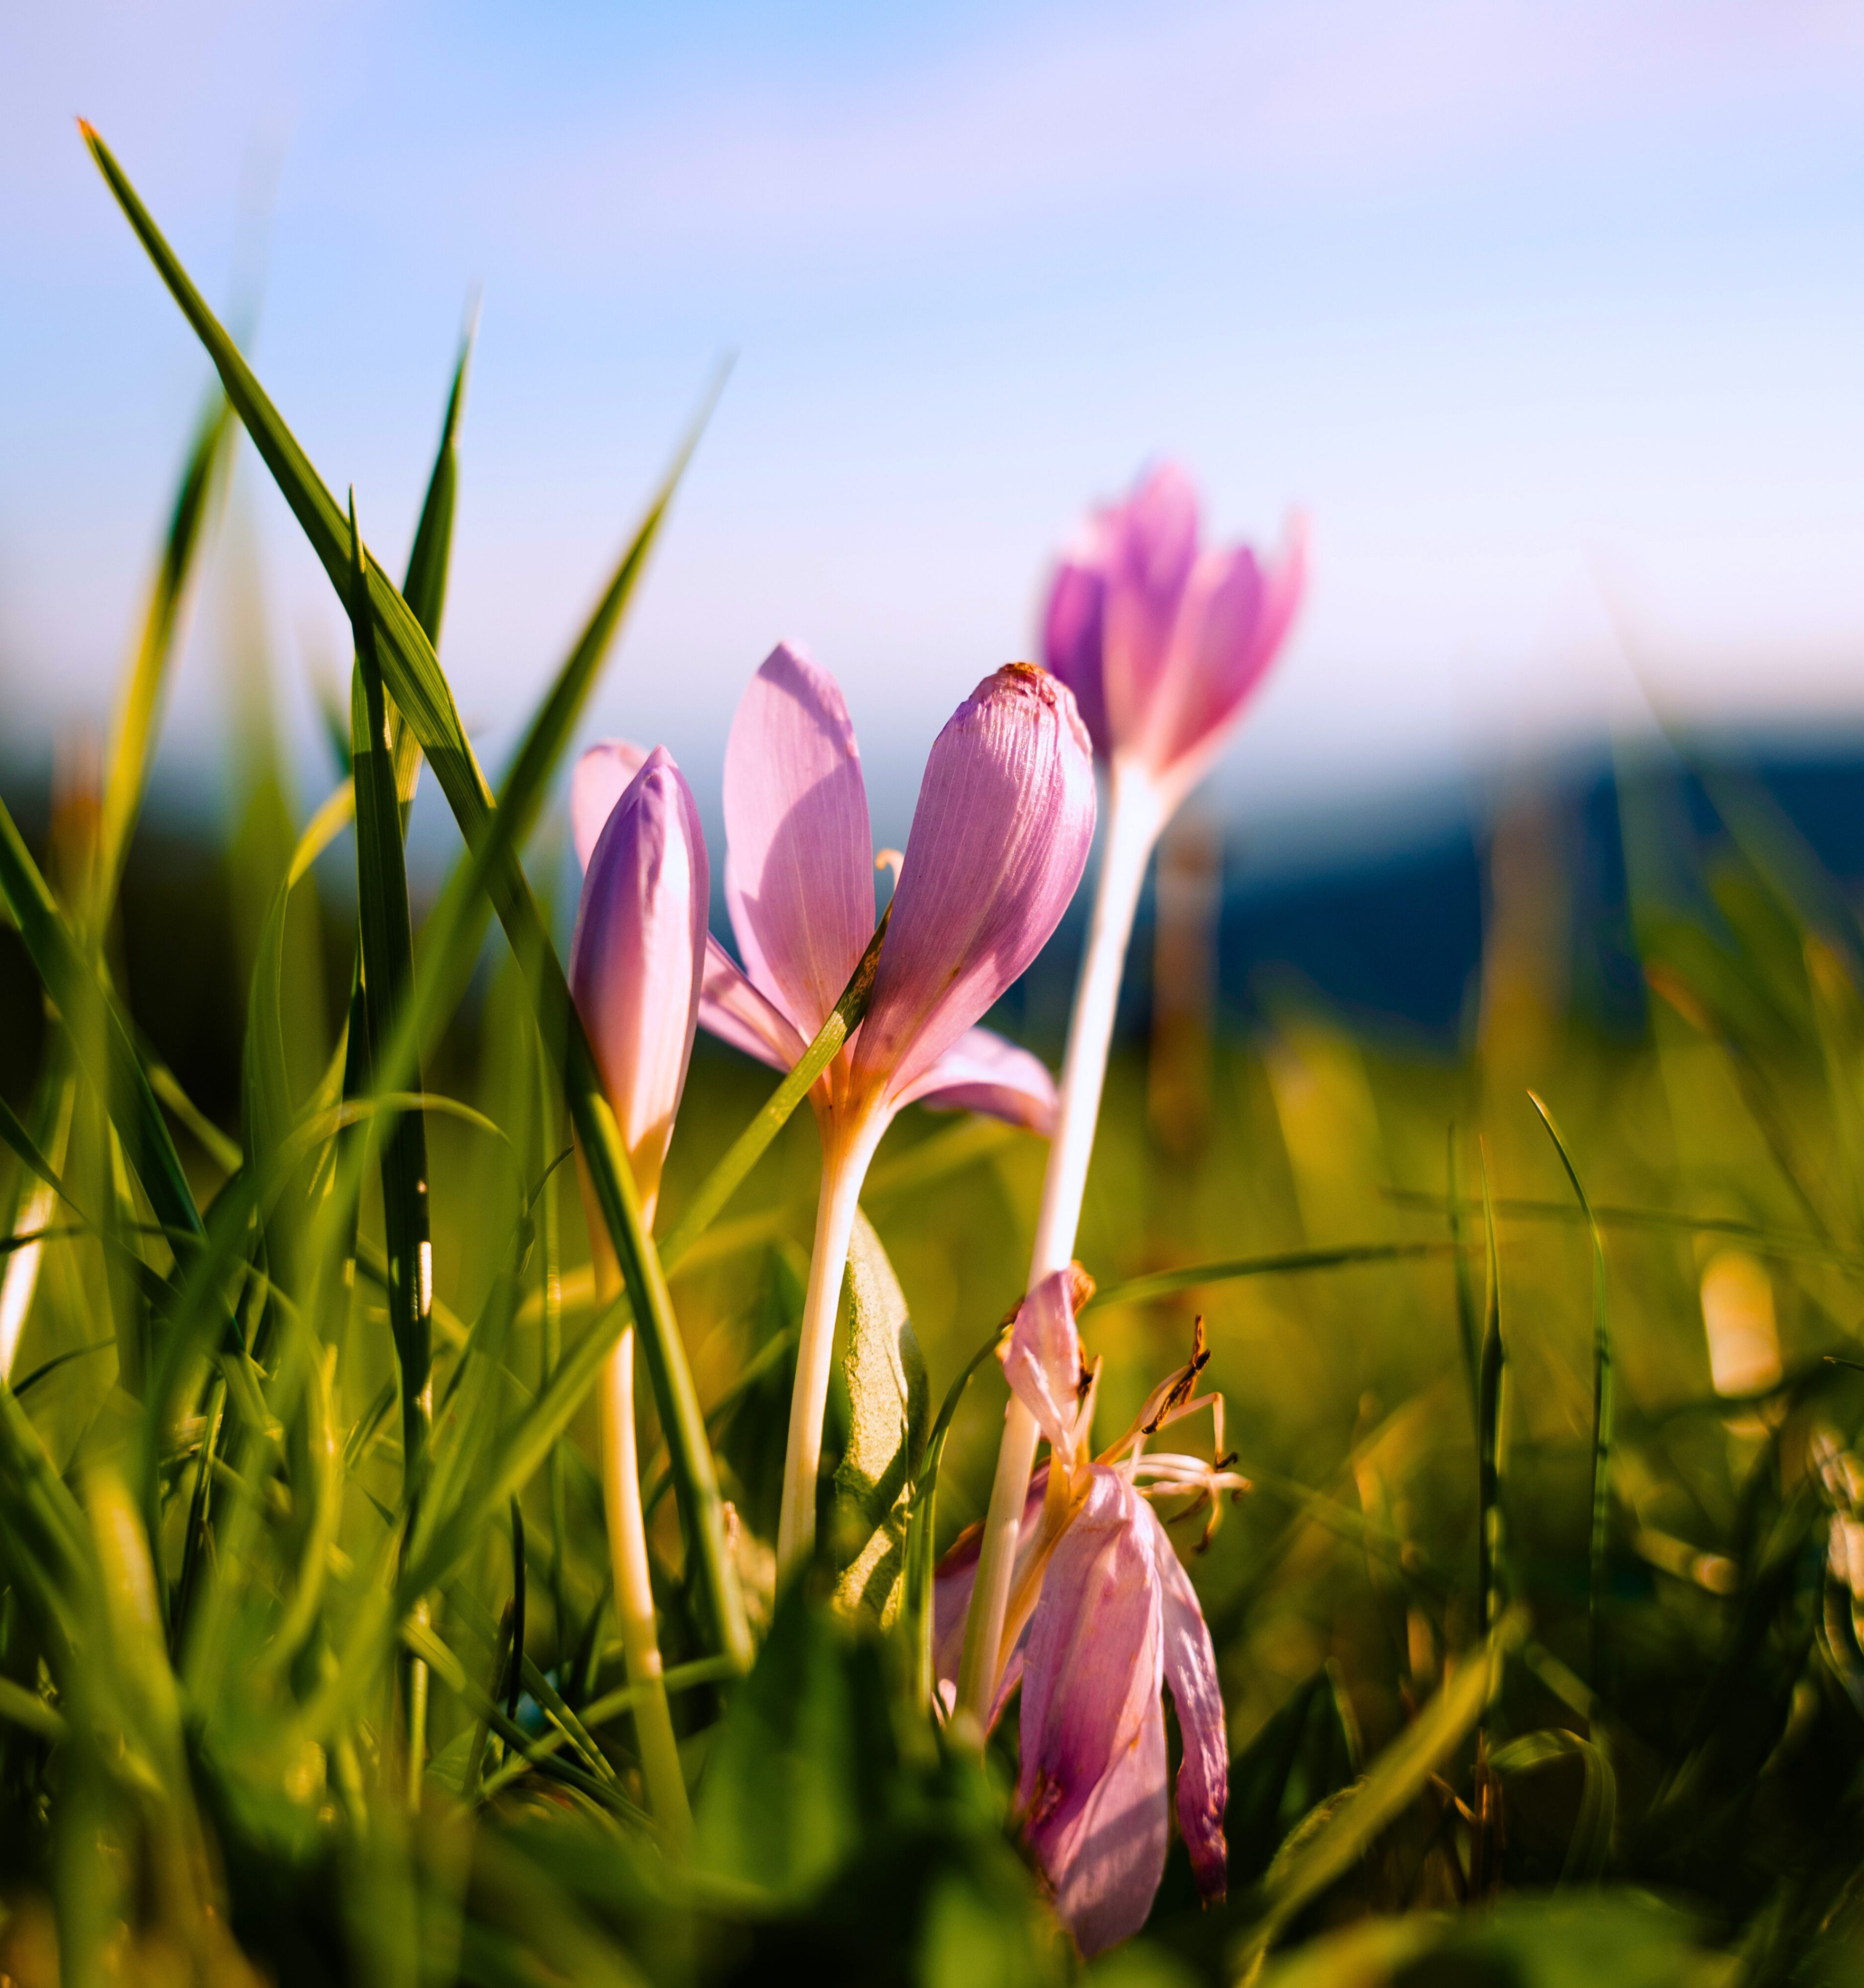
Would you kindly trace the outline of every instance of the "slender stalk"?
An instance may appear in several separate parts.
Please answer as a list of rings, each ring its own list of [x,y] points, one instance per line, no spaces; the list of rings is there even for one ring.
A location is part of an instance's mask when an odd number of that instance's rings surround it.
[[[1147,865],[1166,813],[1150,780],[1115,764],[1110,776],[1107,830],[1092,917],[1074,1008],[1028,1280],[1030,1286],[1071,1260],[1091,1153],[1126,949]],[[958,1683],[957,1709],[981,1736],[993,1702],[1020,1521],[1038,1440],[1037,1425],[1013,1395],[1010,1401],[983,1531]]]
[[[878,1112],[825,1140],[824,1168],[803,1314],[800,1324],[779,1522],[777,1558],[780,1578],[808,1559],[814,1548],[817,1486],[836,1317],[859,1196],[874,1150],[888,1122],[886,1114]]]
[[[675,1857],[683,1852],[692,1829],[690,1806],[670,1716],[661,1654],[658,1646],[641,1489],[634,1395],[634,1328],[630,1325],[607,1357],[600,1398],[602,1426],[601,1481],[614,1579],[614,1598],[630,1688],[636,1693],[632,1708],[650,1807],[662,1829],[666,1848]],[[592,1209],[590,1223],[599,1297],[604,1304],[614,1302],[623,1289],[620,1269],[606,1232]],[[652,1195],[642,1209],[646,1222],[652,1220]]]

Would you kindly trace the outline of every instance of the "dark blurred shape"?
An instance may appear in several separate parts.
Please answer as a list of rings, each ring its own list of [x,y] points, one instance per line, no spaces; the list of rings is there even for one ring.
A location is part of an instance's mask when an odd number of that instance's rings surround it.
[[[1157,860],[1150,1053],[1148,1070],[1148,1120],[1153,1138],[1163,1150],[1182,1160],[1201,1151],[1207,1138],[1211,1108],[1211,1039],[1217,986],[1216,944],[1223,908],[1223,847],[1220,837],[1208,816],[1193,806],[1176,818],[1160,844]]]

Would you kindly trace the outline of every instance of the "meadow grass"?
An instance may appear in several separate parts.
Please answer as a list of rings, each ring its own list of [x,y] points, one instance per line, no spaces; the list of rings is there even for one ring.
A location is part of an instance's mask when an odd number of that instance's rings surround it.
[[[922,1552],[876,1621],[828,1591],[876,1537],[942,1547],[983,1508],[1006,1392],[988,1349],[1020,1288],[1044,1155],[1031,1134],[909,1111],[881,1145],[864,1203],[906,1299],[944,1443],[902,1432],[897,1499],[847,1532],[859,1404],[832,1398],[821,1493],[827,1565],[777,1595],[771,1553],[818,1158],[792,1081],[702,1047],[669,1159],[656,1246],[644,1233],[547,936],[552,784],[665,514],[688,441],[494,794],[461,732],[438,661],[462,359],[404,589],[381,572],[103,154],[106,170],[354,617],[357,695],[322,808],[296,822],[278,796],[276,742],[247,739],[244,798],[200,901],[151,931],[137,904],[161,878],[131,850],[178,616],[235,431],[216,401],[194,442],[103,776],[64,793],[35,847],[0,820],[11,969],[44,989],[43,1035],[7,1065],[0,1439],[0,1972],[17,1981],[725,1981],[1040,1982],[1077,1974],[1015,1839],[1013,1719],[977,1760],[927,1712]],[[1839,1980],[1857,1971],[1864,1729],[1864,1493],[1857,1291],[1864,1270],[1864,937],[1849,903],[1754,789],[1723,772],[1704,836],[1659,775],[1619,784],[1633,935],[1652,996],[1640,1035],[1604,1036],[1565,1007],[1544,868],[1494,864],[1481,996],[1462,1053],[1428,1059],[1365,1038],[1284,989],[1250,1027],[1177,1019],[1115,1055],[1081,1225],[1105,1426],[1119,1428],[1203,1322],[1247,1496],[1174,1522],[1216,1640],[1230,1727],[1230,1898],[1204,1911],[1178,1847],[1145,1936],[1091,1971],[1125,1982]],[[696,1821],[690,1857],[664,1857],[648,1815],[608,1581],[591,1384],[623,1314],[595,1303],[571,1128],[590,1161],[654,1384],[641,1445],[668,1689]],[[424,759],[460,818],[465,852],[435,899],[409,915],[401,815]],[[181,1054],[164,979],[181,972],[226,1027]],[[861,1015],[860,975],[814,1050],[818,1067]]]

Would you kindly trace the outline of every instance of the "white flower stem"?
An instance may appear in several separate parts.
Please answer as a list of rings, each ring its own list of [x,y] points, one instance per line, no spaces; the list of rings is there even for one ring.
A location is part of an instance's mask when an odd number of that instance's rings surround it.
[[[792,1396],[777,1541],[779,1580],[809,1558],[814,1547],[817,1486],[836,1318],[858,1199],[870,1161],[887,1121],[884,1114],[878,1113],[824,1142],[823,1172]]]
[[[614,1579],[614,1601],[629,1685],[635,1693],[634,1717],[650,1807],[660,1825],[667,1851],[676,1858],[682,1854],[692,1834],[691,1810],[664,1684],[664,1665],[658,1641],[641,1491],[634,1395],[634,1329],[630,1325],[607,1357],[601,1391],[601,1481]],[[606,1306],[620,1295],[623,1283],[606,1228],[592,1213],[590,1226],[598,1301]],[[652,1196],[642,1209],[644,1222],[652,1222]],[[585,1206],[590,1203],[585,1181]]]
[[[1107,827],[1091,921],[1074,1007],[1032,1256],[1028,1287],[1071,1262],[1094,1141],[1125,953],[1144,875],[1166,810],[1150,779],[1115,766],[1110,776]],[[1034,1418],[1013,1395],[1010,1401],[982,1539],[958,1682],[957,1708],[981,1737],[996,1692],[1003,1630],[1021,1519],[1039,1436]]]
[[[607,1358],[603,1392],[603,1492],[615,1579],[615,1608],[630,1687],[640,1694],[634,1704],[636,1731],[650,1802],[670,1853],[677,1858],[683,1851],[692,1831],[691,1812],[665,1689],[663,1662],[658,1641],[641,1496],[634,1402],[634,1330],[629,1327]]]

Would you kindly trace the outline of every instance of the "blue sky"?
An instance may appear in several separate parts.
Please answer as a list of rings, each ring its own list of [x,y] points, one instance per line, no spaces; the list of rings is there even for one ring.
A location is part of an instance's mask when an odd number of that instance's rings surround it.
[[[1836,4],[1328,0],[1242,5],[472,8],[178,3],[12,10],[0,89],[0,669],[15,752],[104,712],[204,367],[84,155],[70,119],[96,122],[211,296],[233,288],[242,201],[266,215],[259,370],[330,482],[356,484],[366,531],[385,556],[405,549],[466,296],[484,288],[445,659],[491,757],[563,650],[720,352],[737,363],[598,705],[598,727],[668,742],[710,808],[728,716],[746,676],[778,636],[802,639],[844,681],[864,745],[882,836],[903,833],[918,766],[937,725],[979,675],[1028,647],[1045,562],[1081,508],[1165,450],[1192,465],[1220,532],[1267,537],[1296,503],[1313,522],[1314,590],[1296,641],[1219,781],[1223,801],[1254,820],[1333,816],[1348,801],[1638,718],[1642,686],[1677,712],[1747,722],[1864,716],[1864,17]],[[343,635],[326,587],[249,460],[243,483],[282,676],[338,668]],[[212,711],[230,652],[224,557],[195,617],[165,751],[178,783],[217,762]]]

